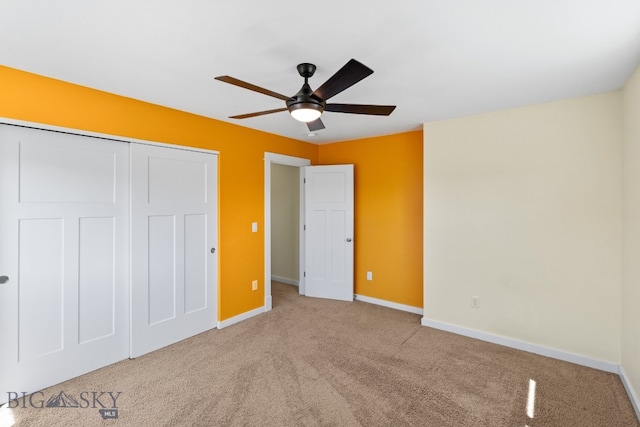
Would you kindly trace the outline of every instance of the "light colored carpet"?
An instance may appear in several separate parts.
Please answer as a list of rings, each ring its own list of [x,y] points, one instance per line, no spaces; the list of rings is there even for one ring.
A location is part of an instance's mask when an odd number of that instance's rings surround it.
[[[219,426],[516,426],[640,426],[618,376],[584,367],[420,326],[420,316],[360,302],[342,302],[300,297],[294,287],[273,282],[273,311],[221,330],[213,330],[136,359],[121,362],[44,390],[44,398],[63,392],[78,399],[82,392],[101,391],[122,392],[117,401],[118,419],[102,419],[97,408],[15,408],[11,414],[20,426],[89,426],[93,425],[170,426],[186,425]],[[536,381],[533,419],[526,414],[530,380]]]

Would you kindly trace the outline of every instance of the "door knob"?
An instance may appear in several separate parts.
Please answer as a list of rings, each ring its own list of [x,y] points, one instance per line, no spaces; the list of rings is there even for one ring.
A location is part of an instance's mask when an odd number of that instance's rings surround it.
[[[2,284],[6,283],[9,279],[9,277],[7,276],[0,276],[0,284]]]
[[[350,242],[353,240],[351,238],[347,238],[346,241],[346,242]]]

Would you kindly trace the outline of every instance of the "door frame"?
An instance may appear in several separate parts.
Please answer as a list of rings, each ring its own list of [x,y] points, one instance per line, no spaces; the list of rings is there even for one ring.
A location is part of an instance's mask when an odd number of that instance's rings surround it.
[[[310,159],[291,156],[268,152],[265,152],[264,163],[264,285],[265,292],[264,299],[264,312],[272,310],[271,275],[271,263],[272,259],[271,254],[271,164],[277,164],[299,167],[300,195],[299,236],[300,240],[299,249],[299,293],[304,295],[305,291],[305,284],[303,271],[304,259],[304,196],[303,173],[302,167],[311,165]]]

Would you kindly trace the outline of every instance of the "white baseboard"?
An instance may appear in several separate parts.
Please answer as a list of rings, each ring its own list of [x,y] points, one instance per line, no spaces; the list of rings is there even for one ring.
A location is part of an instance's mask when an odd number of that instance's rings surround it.
[[[248,319],[256,316],[265,312],[265,307],[263,306],[247,312],[241,314],[225,320],[217,322],[217,328],[220,329],[227,327]]]
[[[620,365],[614,363],[591,358],[567,352],[497,335],[454,325],[443,322],[433,320],[423,317],[421,321],[422,325],[468,337],[520,350],[545,356],[612,373],[620,373]]]
[[[388,301],[366,296],[355,294],[355,300],[382,306],[390,308],[408,312],[416,314],[423,315],[423,310],[422,308],[406,305]]]
[[[638,420],[640,420],[640,401],[637,394],[634,389],[623,367],[619,365],[619,375],[626,391],[630,399]]]
[[[271,279],[272,281],[276,281],[282,283],[297,286],[299,286],[299,281],[297,280],[282,277],[273,275],[272,274]]]

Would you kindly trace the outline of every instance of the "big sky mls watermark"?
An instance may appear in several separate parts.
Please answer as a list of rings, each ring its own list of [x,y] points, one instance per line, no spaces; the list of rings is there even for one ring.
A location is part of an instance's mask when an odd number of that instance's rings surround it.
[[[75,395],[61,391],[51,395],[47,398],[43,392],[37,392],[30,394],[23,392],[7,392],[7,408],[34,408],[39,409],[56,408],[97,409],[103,419],[113,419],[118,418],[118,400],[123,392],[103,391],[83,391]]]

